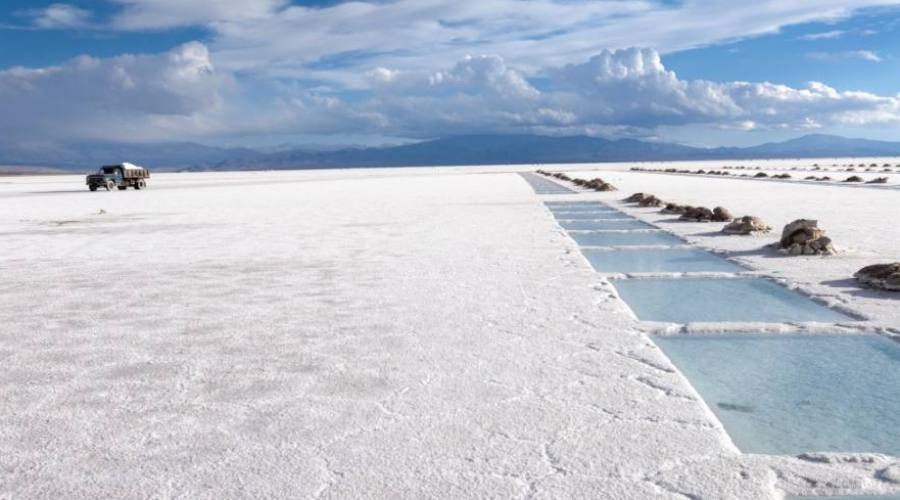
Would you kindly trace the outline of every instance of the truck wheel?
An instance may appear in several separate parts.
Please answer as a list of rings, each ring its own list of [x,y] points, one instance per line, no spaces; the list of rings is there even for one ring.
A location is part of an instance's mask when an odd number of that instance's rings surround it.
[[[90,185],[89,188],[91,192],[97,191],[97,186],[95,185]]]
[[[140,180],[134,186],[137,191],[146,187],[146,185],[145,181],[141,180]]]
[[[108,191],[112,191],[115,186],[116,188],[116,185],[112,182],[108,182],[106,185],[107,192]]]

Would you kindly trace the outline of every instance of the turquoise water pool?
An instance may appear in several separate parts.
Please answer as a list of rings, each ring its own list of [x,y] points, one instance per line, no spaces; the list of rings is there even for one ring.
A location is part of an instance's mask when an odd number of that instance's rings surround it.
[[[558,220],[637,220],[632,217],[624,213],[613,211],[582,211],[578,212],[554,212],[554,217]]]
[[[747,269],[708,252],[691,249],[647,249],[625,250],[600,250],[582,249],[582,252],[596,271],[616,273],[683,272],[719,272],[732,273],[743,272]]]
[[[805,452],[861,452],[900,455],[900,344],[879,335],[729,335],[658,337],[654,340],[688,379],[722,423],[737,446],[745,453],[794,455]]]
[[[605,230],[622,230],[645,229],[655,229],[654,226],[632,218],[627,219],[588,221],[577,220],[575,221],[568,221],[562,220],[558,221],[559,225],[564,229],[569,230],[596,231]]]
[[[820,304],[801,294],[787,289],[769,280],[757,278],[725,279],[684,278],[680,279],[645,279],[615,280],[613,284],[622,298],[641,320],[682,323],[703,322],[822,322],[832,323],[853,320],[849,316]]]
[[[535,193],[540,195],[561,194],[575,194],[575,191],[548,179],[540,175],[531,173],[520,173],[520,176],[531,186]]]
[[[599,201],[591,201],[546,201],[544,204],[552,210],[557,209],[564,209],[568,210],[573,209],[578,209],[586,207],[589,208],[612,208],[608,205]]]
[[[670,246],[687,244],[684,241],[669,233],[661,231],[633,231],[629,232],[573,232],[568,234],[581,246],[628,246],[651,245],[666,245]]]
[[[594,204],[590,205],[566,206],[549,206],[547,207],[554,215],[561,214],[588,212],[624,213],[620,211],[600,204]]]

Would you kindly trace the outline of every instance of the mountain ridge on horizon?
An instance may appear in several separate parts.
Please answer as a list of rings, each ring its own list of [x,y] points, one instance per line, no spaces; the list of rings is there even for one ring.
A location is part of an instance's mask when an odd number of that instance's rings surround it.
[[[401,145],[376,147],[352,147],[330,150],[287,149],[273,152],[263,152],[248,148],[224,148],[188,142],[145,144],[106,143],[98,142],[46,148],[0,148],[0,165],[14,165],[54,167],[70,171],[92,169],[101,164],[128,161],[153,168],[200,171],[399,166],[475,165],[562,163],[779,159],[784,158],[884,157],[900,156],[900,142],[874,140],[823,134],[812,134],[777,142],[770,142],[748,147],[721,147],[705,148],[665,142],[652,142],[633,139],[610,139],[580,135],[568,136],[549,136],[520,134],[481,134],[454,136]]]

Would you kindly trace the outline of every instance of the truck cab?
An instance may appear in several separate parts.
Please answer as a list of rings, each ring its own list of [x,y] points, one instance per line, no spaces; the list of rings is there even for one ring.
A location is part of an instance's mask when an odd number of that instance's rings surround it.
[[[95,174],[89,174],[86,178],[86,184],[92,192],[102,188],[111,191],[114,189],[125,190],[129,187],[139,190],[146,187],[146,179],[149,179],[150,175],[148,169],[126,162],[121,164],[102,166]]]

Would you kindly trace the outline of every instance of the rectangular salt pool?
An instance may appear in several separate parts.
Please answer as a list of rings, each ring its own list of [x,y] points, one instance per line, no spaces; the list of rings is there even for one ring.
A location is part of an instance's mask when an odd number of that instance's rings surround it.
[[[884,337],[872,335],[781,335],[732,335],[726,336],[698,336],[658,337],[654,339],[696,389],[720,420],[737,446],[745,453],[796,455],[805,452],[867,452],[900,456],[900,384],[900,344]]]
[[[622,213],[621,211],[599,204],[592,205],[586,205],[570,207],[554,206],[547,206],[548,210],[554,213],[590,212],[611,212]]]
[[[566,205],[547,205],[547,207],[551,212],[556,213],[581,212],[589,212],[600,211],[621,213],[621,211],[615,209],[599,203],[592,203],[590,204]]]
[[[799,293],[787,289],[767,279],[755,278],[721,279],[703,278],[685,278],[681,279],[634,279],[613,281],[620,296],[641,320],[681,323],[704,322],[844,322],[852,318],[818,303]]]
[[[582,249],[582,252],[596,271],[617,273],[662,272],[718,272],[735,273],[748,270],[711,253],[700,250],[688,249],[646,249],[624,250],[600,250]]]
[[[628,232],[573,232],[569,234],[580,246],[628,246],[651,245],[666,245],[670,246],[687,244],[684,241],[669,233],[662,231],[653,231],[639,232],[632,231]]]
[[[636,219],[619,219],[615,220],[585,221],[584,220],[568,221],[557,221],[563,229],[570,230],[595,231],[600,230],[622,230],[645,229],[656,229],[651,225]]]
[[[575,191],[537,174],[529,173],[520,173],[520,175],[532,188],[536,194],[574,194]]]
[[[618,214],[625,213],[618,210],[597,205],[592,207],[570,208],[569,207],[561,208],[547,207],[555,216],[559,216],[567,214],[590,213],[613,213]]]
[[[609,206],[602,202],[598,201],[546,201],[544,204],[552,210],[555,209],[578,209],[584,207],[594,208],[598,207],[605,208],[609,208]]]
[[[581,212],[553,212],[554,217],[559,220],[634,220],[634,218],[622,212],[608,211],[590,211],[592,212],[583,211]]]

